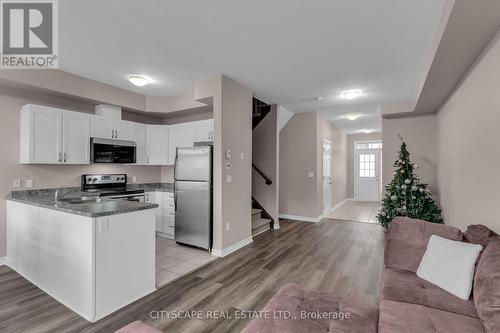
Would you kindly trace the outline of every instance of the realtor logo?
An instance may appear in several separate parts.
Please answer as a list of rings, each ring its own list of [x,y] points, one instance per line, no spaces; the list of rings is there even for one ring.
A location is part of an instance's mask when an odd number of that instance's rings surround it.
[[[1,55],[0,68],[58,68],[57,53],[57,44],[58,40],[57,31],[57,0],[0,0],[0,15],[2,22],[0,26],[1,30]]]

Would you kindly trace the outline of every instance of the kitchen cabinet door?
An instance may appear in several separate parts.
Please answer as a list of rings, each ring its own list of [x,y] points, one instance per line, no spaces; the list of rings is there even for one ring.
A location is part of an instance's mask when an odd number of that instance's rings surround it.
[[[92,137],[102,138],[109,139],[114,139],[115,137],[114,120],[98,117],[92,117]]]
[[[145,195],[145,201],[148,203],[152,203],[157,204],[160,206],[159,207],[155,209],[155,213],[156,229],[157,232],[163,232],[163,209],[161,192],[156,192],[152,191],[154,192],[146,192]]]
[[[49,107],[30,104],[23,107],[21,118],[21,163],[46,164],[60,164],[62,156],[62,115],[61,110]]]
[[[176,150],[178,148],[192,147],[194,142],[194,127],[189,123],[185,123],[187,124],[182,124],[170,126],[169,131],[169,164],[174,166],[175,162]]]
[[[82,113],[67,112],[63,114],[63,151],[62,162],[66,164],[90,164],[90,116]]]
[[[191,122],[194,133],[194,139],[193,137],[194,142],[198,142],[213,141],[213,119],[208,119],[210,120],[206,120],[194,122]]]
[[[134,137],[134,125],[132,122],[122,121],[116,121],[114,125],[115,133],[115,138],[121,140],[129,141],[133,141]]]
[[[134,137],[133,141],[137,142],[136,143],[136,164],[140,165],[144,165],[147,164],[147,153],[148,155],[147,146],[147,136],[146,125],[134,124]]]
[[[148,152],[147,161],[149,165],[169,165],[168,142],[168,127],[165,125],[147,125],[147,140]]]

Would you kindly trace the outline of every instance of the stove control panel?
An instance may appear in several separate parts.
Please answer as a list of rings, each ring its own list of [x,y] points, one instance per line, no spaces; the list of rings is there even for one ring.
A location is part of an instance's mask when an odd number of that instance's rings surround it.
[[[127,182],[127,175],[125,174],[84,174],[86,175],[82,175],[82,185],[89,185],[110,184],[126,184]]]

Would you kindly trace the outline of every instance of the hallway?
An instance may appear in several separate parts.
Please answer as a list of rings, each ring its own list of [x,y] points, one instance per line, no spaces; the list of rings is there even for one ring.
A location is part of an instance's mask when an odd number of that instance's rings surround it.
[[[353,221],[359,222],[370,223],[378,223],[377,215],[380,208],[380,204],[372,202],[359,202],[350,200],[345,202],[339,207],[334,210],[329,217],[333,219]]]

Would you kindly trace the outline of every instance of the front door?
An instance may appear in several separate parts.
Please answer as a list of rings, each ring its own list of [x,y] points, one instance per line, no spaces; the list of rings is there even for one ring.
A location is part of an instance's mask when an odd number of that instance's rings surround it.
[[[331,160],[332,156],[331,151],[331,142],[327,140],[324,140],[323,145],[323,214],[325,217],[330,215],[332,207],[332,186],[331,165]]]
[[[357,186],[355,198],[357,201],[372,202],[376,202],[380,201],[381,192],[380,173],[380,149],[374,149],[370,150],[356,150],[356,180]]]

